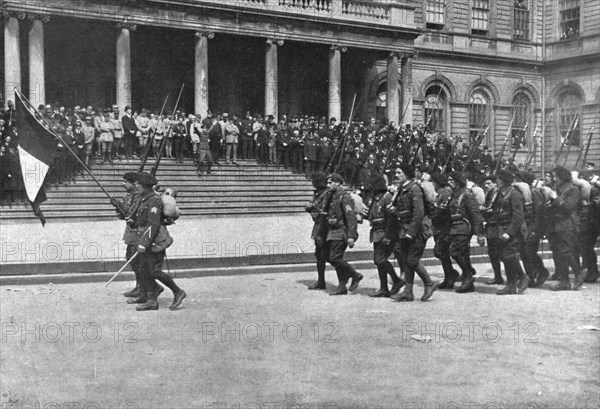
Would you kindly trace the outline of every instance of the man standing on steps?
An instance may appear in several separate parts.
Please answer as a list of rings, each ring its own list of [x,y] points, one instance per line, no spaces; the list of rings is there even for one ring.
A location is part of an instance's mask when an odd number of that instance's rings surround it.
[[[348,293],[347,284],[349,279],[352,278],[352,282],[349,289],[352,293],[358,286],[359,282],[363,279],[363,275],[358,273],[343,257],[347,247],[353,247],[358,236],[356,216],[353,209],[353,201],[343,188],[343,179],[340,174],[334,173],[329,176],[328,181],[328,185],[331,192],[325,205],[329,229],[326,240],[326,256],[327,260],[336,270],[339,282],[338,287],[329,295],[344,295]]]
[[[450,250],[450,255],[461,268],[463,277],[461,286],[455,290],[459,293],[475,292],[474,279],[475,272],[470,260],[470,241],[473,234],[477,235],[479,244],[482,245],[481,241],[485,239],[481,231],[482,219],[478,204],[474,196],[466,188],[466,180],[464,176],[461,172],[455,171],[450,174],[448,182],[452,190],[449,206],[450,214],[452,225],[450,232],[451,239]]]
[[[427,241],[424,229],[425,209],[422,189],[415,183],[415,167],[409,164],[401,164],[396,173],[400,183],[398,191],[387,210],[390,217],[396,217],[399,222],[399,233],[397,238],[395,254],[399,256],[398,262],[405,275],[405,288],[396,301],[409,302],[414,300],[413,287],[415,273],[419,275],[425,287],[421,301],[428,301],[437,287],[433,282],[422,264],[421,259]]]
[[[321,172],[317,172],[312,175],[312,183],[315,190],[313,200],[306,206],[305,210],[310,213],[314,223],[311,237],[315,243],[315,256],[316,260],[318,277],[317,281],[308,287],[309,290],[313,290],[326,289],[325,275],[326,261],[326,241],[328,230],[328,223],[324,213],[324,208],[327,201],[327,197],[330,192],[327,185],[327,176]]]
[[[160,197],[153,191],[153,186],[157,184],[156,178],[147,172],[138,172],[137,181],[140,194],[140,204],[136,214],[138,241],[137,250],[140,254],[140,282],[142,291],[146,291],[148,295],[147,302],[137,307],[137,311],[155,310],[159,308],[154,280],[158,280],[165,284],[174,293],[174,300],[169,309],[176,309],[186,296],[185,292],[176,285],[172,278],[161,270],[166,253],[166,249],[173,241],[162,222],[163,206]]]
[[[498,234],[498,223],[494,213],[493,205],[499,193],[497,185],[497,176],[491,175],[485,179],[486,192],[485,203],[481,208],[482,213],[482,217],[485,223],[484,231],[485,230],[487,245],[487,251],[494,275],[493,279],[486,281],[486,285],[500,285],[504,284],[501,269],[501,263],[500,238]]]

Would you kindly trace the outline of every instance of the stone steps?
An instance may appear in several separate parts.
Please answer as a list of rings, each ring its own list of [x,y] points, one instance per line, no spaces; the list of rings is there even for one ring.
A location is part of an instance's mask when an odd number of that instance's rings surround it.
[[[239,161],[237,166],[229,164],[214,167],[211,175],[198,176],[196,167],[190,159],[181,164],[172,159],[162,160],[157,175],[160,186],[171,188],[178,191],[178,204],[182,212],[182,217],[199,216],[279,214],[304,212],[304,206],[312,196],[313,189],[309,180],[303,175],[294,174],[290,170],[261,167],[253,161]],[[45,217],[59,219],[87,218],[96,220],[111,219],[115,217],[115,211],[108,199],[89,174],[83,174],[64,184],[47,186],[46,192],[48,199],[42,206]],[[112,197],[119,198],[124,195],[122,176],[127,171],[137,171],[139,161],[125,161],[101,164],[92,159],[91,168],[94,176]],[[29,204],[0,206],[0,220],[18,220],[35,218]],[[149,171],[154,163],[150,159],[144,168]]]

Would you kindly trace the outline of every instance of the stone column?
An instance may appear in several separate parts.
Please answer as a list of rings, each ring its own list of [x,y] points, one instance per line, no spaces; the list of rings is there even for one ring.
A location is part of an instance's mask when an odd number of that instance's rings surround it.
[[[346,47],[340,47],[336,45],[331,45],[329,52],[329,79],[328,102],[328,111],[329,115],[328,120],[334,116],[338,122],[341,120],[341,53],[347,51]]]
[[[5,100],[5,104],[9,101],[15,102],[15,97],[14,88],[21,90],[21,74],[20,51],[19,24],[18,20],[22,20],[26,17],[24,13],[19,13],[18,18],[14,15],[5,12],[3,15],[4,19],[4,43],[5,73],[5,88],[4,92]]]
[[[195,113],[200,115],[204,118],[206,117],[209,106],[208,79],[208,39],[214,39],[214,33],[197,31],[195,34],[197,38],[195,49],[194,89]]]
[[[389,122],[395,122],[399,127],[400,115],[400,109],[399,90],[398,79],[399,57],[398,53],[392,52],[388,55],[387,67],[386,111],[387,118]]]
[[[407,123],[412,124],[413,120],[413,87],[412,66],[413,54],[405,54],[401,61],[401,82],[402,88],[401,92],[402,98],[402,111],[404,115],[403,123]]]
[[[45,70],[44,47],[44,30],[43,23],[48,22],[50,17],[44,16],[43,19],[34,15],[27,16],[33,23],[29,35],[29,99],[33,106],[36,107],[41,104],[45,104]]]
[[[277,47],[283,45],[284,41],[282,40],[267,39],[266,51],[265,78],[265,116],[273,115],[276,121],[278,120],[278,66]]]
[[[131,90],[131,57],[130,32],[136,30],[136,25],[125,23],[118,23],[116,28],[120,31],[118,35],[116,46],[116,102],[119,108],[119,113],[124,113],[127,105],[131,106],[131,101],[132,97]]]

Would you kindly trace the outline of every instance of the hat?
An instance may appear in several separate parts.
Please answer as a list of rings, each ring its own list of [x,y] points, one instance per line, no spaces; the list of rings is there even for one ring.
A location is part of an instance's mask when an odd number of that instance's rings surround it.
[[[586,166],[595,167],[595,163],[593,162],[588,162],[590,161],[586,162]]]
[[[123,179],[125,180],[133,183],[133,182],[137,181],[137,173],[135,172],[126,172],[125,174],[124,172]]]
[[[113,106],[112,104],[112,109],[118,109],[119,108],[118,105],[114,104]]]
[[[372,173],[369,178],[369,182],[371,186],[371,190],[374,192],[383,192],[387,191],[387,185],[385,179],[383,175],[376,173]]]
[[[92,117],[90,116],[86,116],[85,119],[87,122],[88,120],[91,121],[92,119]]]
[[[437,184],[442,187],[447,186],[448,181],[446,176],[444,174],[440,173],[434,173],[432,176],[432,180]]]
[[[462,185],[466,185],[466,179],[464,175],[461,172],[457,171],[452,171],[449,176],[457,182]]]
[[[524,171],[522,172],[520,172],[517,176],[524,182],[530,185],[532,184],[535,179],[535,175],[533,173]]]
[[[228,116],[228,113],[223,113],[222,116],[224,118],[228,118],[229,114]]]
[[[82,124],[81,120],[78,120],[74,123],[77,125],[82,125]]]
[[[322,172],[317,172],[313,173],[311,178],[314,189],[325,188],[327,187],[327,176]]]
[[[342,184],[344,183],[344,179],[343,178],[340,174],[336,173],[332,173],[334,174],[329,175],[328,179],[336,183]]]
[[[415,176],[415,167],[412,165],[408,163],[404,163],[399,166],[398,166],[406,176],[409,179],[413,179]]]
[[[125,106],[124,110],[127,111],[127,110],[131,110],[132,108],[132,107],[128,105],[126,106]]]
[[[572,176],[570,171],[569,171],[565,168],[559,165],[553,169],[553,171],[557,176],[560,179],[564,181],[570,181],[572,180]]]
[[[498,171],[497,175],[499,179],[505,182],[510,184],[514,182],[514,177],[513,173],[508,170],[504,169],[502,169]]]
[[[137,180],[140,184],[144,185],[148,185],[152,186],[157,184],[158,183],[156,178],[152,175],[147,172],[138,172],[136,175]]]

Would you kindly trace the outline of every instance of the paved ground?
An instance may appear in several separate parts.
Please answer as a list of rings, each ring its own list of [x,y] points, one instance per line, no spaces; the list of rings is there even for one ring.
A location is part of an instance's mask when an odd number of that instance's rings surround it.
[[[306,291],[306,286],[315,278],[311,272],[183,279],[178,282],[189,294],[180,311],[168,310],[172,297],[167,289],[161,298],[159,312],[135,312],[120,293],[130,287],[126,283],[94,284],[0,287],[2,337],[0,346],[2,407],[29,408],[352,408],[596,408],[600,406],[600,333],[584,326],[600,327],[600,284],[589,284],[581,292],[552,293],[546,289],[529,289],[525,295],[500,297],[493,294],[495,288],[479,283],[476,293],[462,295],[438,290],[430,302],[398,303],[366,296],[377,287],[376,270],[369,270],[356,294],[334,298],[321,291]],[[490,276],[488,266],[479,265],[478,281]],[[335,284],[334,274],[328,269],[330,288]],[[430,338],[431,342],[421,342],[412,337]],[[415,295],[420,296],[423,289],[419,285]],[[439,279],[441,272],[431,269]]]

